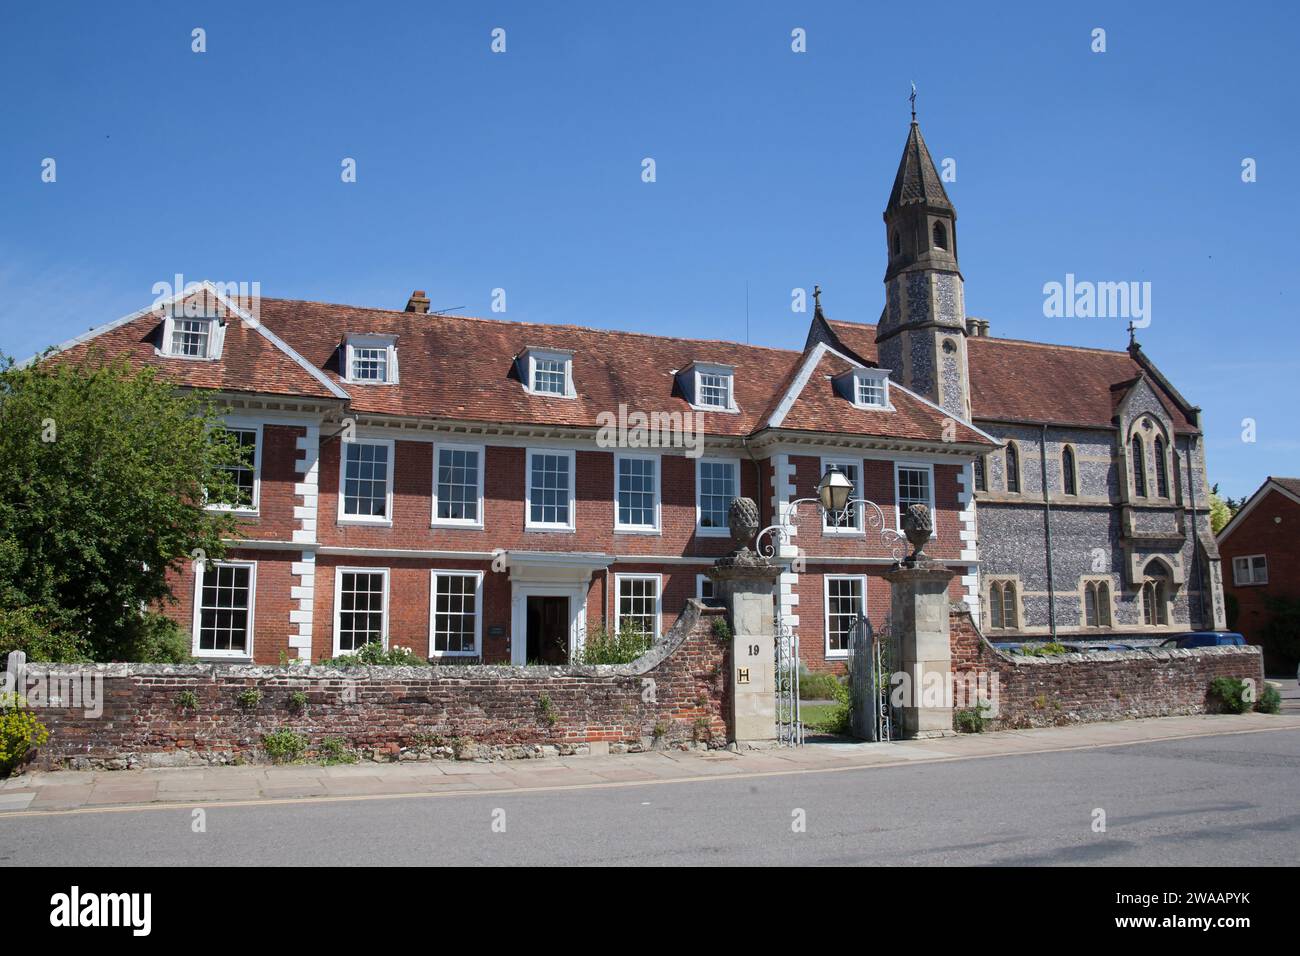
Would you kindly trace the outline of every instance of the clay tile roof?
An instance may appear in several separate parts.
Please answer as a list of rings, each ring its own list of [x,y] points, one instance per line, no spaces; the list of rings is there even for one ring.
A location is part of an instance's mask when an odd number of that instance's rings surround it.
[[[922,202],[951,209],[952,206],[933,163],[917,123],[913,120],[888,201],[887,209],[912,203]]]
[[[336,398],[329,388],[257,330],[234,316],[227,317],[222,361],[199,361],[161,355],[155,350],[161,341],[163,316],[150,312],[63,350],[57,356],[57,361],[77,361],[93,353],[110,360],[125,356],[134,366],[153,366],[170,381],[189,387],[230,392],[249,392],[317,398]]]
[[[1144,376],[1161,400],[1177,432],[1197,432],[1196,423],[1173,396],[1148,374],[1129,352],[1047,344],[983,336],[967,337],[973,418],[980,420],[1039,422],[1096,427],[1111,427],[1119,403],[1133,384]],[[875,325],[830,321],[829,326],[846,347],[862,360],[876,361]]]
[[[1269,480],[1277,484],[1293,494],[1300,495],[1300,478],[1270,477]]]
[[[860,408],[836,393],[832,379],[856,367],[833,353],[828,353],[822,357],[779,427],[792,430],[820,430],[827,420],[839,421],[842,433],[924,440],[941,433],[949,417],[942,410],[929,404],[894,384],[889,387],[890,402],[894,410]],[[994,445],[987,437],[962,423],[956,423],[955,441]]]

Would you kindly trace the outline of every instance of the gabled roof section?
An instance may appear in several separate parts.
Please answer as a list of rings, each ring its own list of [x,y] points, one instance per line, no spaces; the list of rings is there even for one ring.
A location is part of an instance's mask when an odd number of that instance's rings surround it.
[[[133,365],[157,367],[169,380],[185,386],[233,392],[251,392],[346,400],[349,394],[264,325],[206,280],[194,289],[187,290],[56,346],[50,361],[75,361],[94,352],[111,359],[126,357]],[[221,360],[199,361],[159,354],[157,349],[167,309],[195,298],[221,303],[226,324]]]
[[[870,367],[838,352],[825,343],[820,343],[805,353],[799,368],[766,423],[769,428],[815,431],[824,430],[826,422],[836,422],[840,433],[917,441],[944,442],[947,422],[955,422],[954,440],[959,443],[995,446],[1000,442],[969,424],[953,419],[942,409],[894,382],[889,383],[890,408],[872,409],[859,407],[836,392],[832,379],[852,370]]]
[[[1199,432],[1194,410],[1162,379],[1147,372],[1148,358],[1140,361],[1127,351],[1115,351],[1021,341],[980,335],[967,337],[967,345],[973,419],[1111,428],[1118,404],[1130,385],[1145,376],[1167,411],[1176,433],[1189,434]],[[830,320],[828,325],[847,353],[864,362],[876,363],[875,325]]]
[[[1222,544],[1233,531],[1243,523],[1245,518],[1271,493],[1275,492],[1300,505],[1300,478],[1274,477],[1270,476],[1220,531],[1217,536],[1217,543]]]
[[[918,123],[913,119],[887,205],[887,209],[920,202],[949,209],[953,208],[939,177],[920,131]]]

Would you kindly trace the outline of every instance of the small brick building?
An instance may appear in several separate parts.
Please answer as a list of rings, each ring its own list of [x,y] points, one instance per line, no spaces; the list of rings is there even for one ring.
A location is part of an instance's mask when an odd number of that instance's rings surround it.
[[[1230,626],[1244,635],[1249,642],[1263,646],[1263,630],[1271,616],[1267,603],[1269,598],[1300,600],[1300,478],[1269,477],[1219,533],[1218,544],[1225,571],[1225,593],[1230,598]],[[1295,664],[1266,649],[1266,664],[1272,669]]]

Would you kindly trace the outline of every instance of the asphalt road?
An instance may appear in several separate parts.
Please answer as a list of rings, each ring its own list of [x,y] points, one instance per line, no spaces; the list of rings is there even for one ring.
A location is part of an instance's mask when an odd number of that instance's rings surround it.
[[[1222,865],[1225,861],[1294,866],[1300,858],[1300,732],[1278,731],[1181,740],[1093,750],[980,759],[877,769],[520,794],[462,794],[308,803],[281,802],[206,810],[206,832],[193,832],[191,808],[175,808],[19,816],[0,814],[0,865],[512,864],[695,865],[721,864]],[[1096,809],[1105,810],[1105,832],[1093,832]],[[806,829],[796,833],[801,810]]]

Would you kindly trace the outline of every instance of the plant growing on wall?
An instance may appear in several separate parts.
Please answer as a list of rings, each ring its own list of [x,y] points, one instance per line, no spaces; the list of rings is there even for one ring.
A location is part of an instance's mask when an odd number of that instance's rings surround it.
[[[261,691],[255,688],[247,688],[239,693],[236,698],[238,704],[242,709],[251,711],[257,707],[261,700]]]

